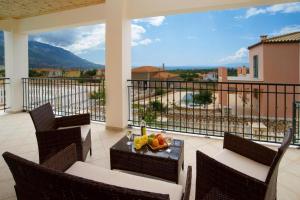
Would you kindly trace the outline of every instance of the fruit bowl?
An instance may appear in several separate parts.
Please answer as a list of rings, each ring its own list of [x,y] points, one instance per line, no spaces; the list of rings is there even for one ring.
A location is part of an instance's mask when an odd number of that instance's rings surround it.
[[[166,141],[164,136],[161,134],[152,134],[148,136],[148,146],[153,150],[158,150],[163,149],[168,147],[168,145]]]
[[[150,144],[147,145],[151,148],[151,149],[155,151],[156,150],[158,150],[163,149],[168,147],[168,145],[166,142],[162,145],[154,146]]]

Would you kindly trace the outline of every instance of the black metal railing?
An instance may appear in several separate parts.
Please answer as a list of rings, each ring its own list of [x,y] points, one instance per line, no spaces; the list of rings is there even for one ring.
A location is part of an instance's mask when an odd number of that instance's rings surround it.
[[[297,100],[294,104],[293,115],[293,127],[294,135],[299,135],[300,133],[300,102],[298,101]],[[294,140],[298,138],[296,138],[294,137]],[[294,143],[298,142],[296,141],[294,141]]]
[[[87,113],[87,112],[91,114],[91,120],[98,121],[105,121],[105,88],[104,80],[100,79],[80,78],[22,78],[23,86],[23,107],[24,111],[29,111],[35,108],[48,102],[50,102],[56,115],[65,116],[83,113]]]
[[[8,97],[6,97],[7,93],[6,88],[9,83],[9,78],[0,78],[0,111],[6,111],[4,110],[8,109],[6,98]]]
[[[300,99],[300,85],[292,84],[286,84],[238,82],[194,82],[172,81],[152,81],[130,80],[128,82],[129,110],[129,123],[134,126],[138,126],[143,116],[149,128],[211,136],[223,136],[225,132],[233,133],[242,137],[258,141],[266,142],[281,143],[285,132],[289,129],[293,127],[293,103]],[[300,145],[300,133],[294,132],[293,145]]]

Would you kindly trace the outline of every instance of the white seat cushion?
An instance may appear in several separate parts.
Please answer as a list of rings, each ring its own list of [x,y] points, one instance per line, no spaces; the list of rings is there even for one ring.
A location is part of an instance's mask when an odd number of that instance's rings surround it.
[[[99,182],[117,186],[138,190],[157,193],[164,194],[169,194],[171,200],[180,200],[182,196],[182,186],[175,184],[163,181],[137,176],[130,174],[122,173],[124,172],[110,170],[79,161],[78,161],[72,165],[66,172],[66,173],[81,177]]]
[[[270,167],[266,165],[264,165],[255,161],[240,155],[232,151],[225,149],[222,150],[222,151],[215,156],[214,155],[214,159],[223,164],[240,172],[259,180],[265,182],[267,176],[269,171]]]
[[[85,140],[88,134],[91,127],[89,124],[88,125],[74,126],[63,127],[59,127],[58,130],[72,128],[76,127],[80,127],[81,129],[81,137],[82,141],[86,141]]]

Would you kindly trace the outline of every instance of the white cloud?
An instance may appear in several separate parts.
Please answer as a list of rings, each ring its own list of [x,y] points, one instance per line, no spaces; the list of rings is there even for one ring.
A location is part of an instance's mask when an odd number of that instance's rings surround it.
[[[271,35],[279,35],[295,32],[300,31],[300,25],[288,25],[290,26],[286,26],[282,28],[278,31],[276,31],[270,34]]]
[[[139,19],[134,19],[133,22],[136,23],[147,23],[153,26],[161,26],[166,18],[165,16],[156,16],[158,17],[154,17]]]
[[[154,42],[158,42],[162,41],[158,38],[153,39],[145,37],[146,31],[146,29],[142,26],[136,24],[132,24],[131,26],[131,30],[132,42],[131,41],[132,46],[144,45],[145,46],[150,44]]]
[[[255,8],[251,8],[247,10],[245,16],[245,18],[249,18],[253,16],[261,14],[265,14],[266,12],[266,10],[264,9]]]
[[[105,24],[99,24],[97,25],[87,26],[77,27],[79,28],[66,29],[50,32],[31,35],[29,39],[40,42],[49,44],[54,46],[61,47],[70,51],[76,54],[81,54],[86,52],[86,50],[91,49],[100,48],[104,48],[105,38]]]
[[[139,44],[143,45],[147,45],[152,43],[152,40],[148,38],[145,39],[140,41],[139,40]]]
[[[232,55],[226,57],[219,60],[220,63],[226,63],[226,64],[230,63],[239,62],[243,61],[243,59],[247,58],[248,54],[248,50],[244,47],[243,47],[238,50]]]
[[[73,44],[68,47],[69,50],[76,53],[83,53],[85,50],[95,48],[102,44],[104,45],[105,41],[105,25],[101,25],[96,27],[89,32],[84,32],[83,30],[82,34],[78,40]]]
[[[89,50],[98,48],[103,50],[105,47],[105,24],[99,24],[97,25],[85,26],[74,28],[64,29],[57,31],[35,34],[30,36],[30,39],[33,40],[44,43],[63,48],[68,50],[76,54],[82,54]],[[153,26],[158,26],[162,25],[163,21],[165,20],[165,16],[154,17],[134,20],[135,24],[134,22],[131,26],[132,38],[132,46],[144,45],[148,45],[154,42],[159,42],[160,40],[159,38],[153,39],[145,37],[146,29],[142,26],[136,23],[144,23],[149,24]]]
[[[158,27],[161,26],[166,18],[165,16],[156,16],[158,17],[154,17],[139,19],[134,19],[132,25],[132,46],[145,45],[145,46],[150,44],[154,42],[160,42],[160,39],[158,38],[153,39],[145,37],[146,31],[146,29],[140,24],[147,24],[149,25]]]
[[[260,8],[256,8],[254,7],[250,8],[246,11],[245,15],[236,17],[237,19],[244,18],[249,18],[258,15],[263,14],[267,14],[286,13],[291,13],[300,12],[300,3],[298,2],[294,2],[296,3],[292,3],[278,4],[274,5]]]
[[[132,46],[144,45],[148,45],[153,42],[152,41],[152,40],[148,38],[144,38],[144,34],[146,33],[145,27],[144,29],[142,26],[134,24],[131,25],[132,30],[131,34],[132,38]]]
[[[132,24],[131,27],[131,31],[132,31],[131,35],[132,37],[132,41],[138,41],[142,39],[144,33],[145,35],[146,31],[145,28],[144,28],[141,26],[134,24]]]

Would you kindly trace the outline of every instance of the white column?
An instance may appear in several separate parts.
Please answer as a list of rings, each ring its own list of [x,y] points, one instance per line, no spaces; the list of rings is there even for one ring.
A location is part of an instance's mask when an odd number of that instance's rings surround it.
[[[131,78],[131,21],[126,16],[126,7],[127,1],[119,0],[106,0],[106,9],[107,13],[106,22],[106,70],[105,74],[106,78],[106,124],[107,128],[113,128],[122,129],[126,127],[128,122],[128,103],[127,80]]]
[[[4,44],[5,52],[4,50],[5,57],[5,76],[10,78],[10,84],[8,85],[7,96],[7,102],[10,112],[17,112],[22,111],[23,105],[23,101],[22,78],[28,77],[28,67],[29,63],[28,58],[28,35],[14,32],[8,32],[4,31]]]

